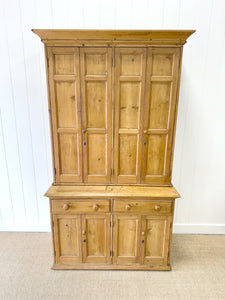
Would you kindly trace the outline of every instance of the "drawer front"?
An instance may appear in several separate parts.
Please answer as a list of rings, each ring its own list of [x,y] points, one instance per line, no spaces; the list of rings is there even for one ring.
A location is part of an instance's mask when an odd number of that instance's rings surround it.
[[[141,200],[114,200],[114,211],[116,212],[137,213],[149,213],[164,214],[168,214],[172,213],[172,202],[170,201],[162,202],[154,200],[145,200],[147,201]]]
[[[68,214],[91,213],[95,213],[110,212],[110,201],[108,200],[52,200],[52,206],[53,214]]]

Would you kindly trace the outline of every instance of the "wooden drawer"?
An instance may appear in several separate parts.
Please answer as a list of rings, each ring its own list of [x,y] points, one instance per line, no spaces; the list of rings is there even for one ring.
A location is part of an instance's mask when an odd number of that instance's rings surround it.
[[[116,212],[137,213],[149,213],[164,214],[168,214],[172,213],[172,203],[171,201],[167,201],[147,200],[114,200],[114,211]]]
[[[110,212],[110,201],[108,200],[52,200],[52,208],[53,214],[70,214],[89,213],[97,213]]]

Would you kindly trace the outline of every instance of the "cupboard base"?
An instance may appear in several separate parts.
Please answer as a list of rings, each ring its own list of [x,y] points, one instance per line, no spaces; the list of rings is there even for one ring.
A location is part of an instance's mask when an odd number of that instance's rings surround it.
[[[87,265],[79,264],[81,265],[67,264],[53,264],[52,269],[55,270],[138,270],[160,271],[169,271],[171,270],[171,266],[170,265],[166,266],[157,266],[137,265]]]

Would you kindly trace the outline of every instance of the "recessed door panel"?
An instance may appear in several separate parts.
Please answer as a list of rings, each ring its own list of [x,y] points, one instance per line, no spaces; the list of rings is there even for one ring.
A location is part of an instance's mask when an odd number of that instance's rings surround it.
[[[165,163],[166,145],[167,135],[148,135],[148,140],[147,147],[148,151],[147,155],[148,157],[146,171],[146,176],[151,175],[149,176],[155,175],[164,176],[165,172]]]
[[[63,54],[64,51],[60,52],[62,53],[58,52],[54,55],[55,75],[72,75],[76,74],[77,70],[76,69],[74,56],[72,53],[68,54]]]
[[[107,101],[106,94],[106,88],[107,86],[105,82],[87,82],[86,85],[86,101],[87,99],[86,105],[87,121],[86,119],[87,124],[87,128],[96,128],[101,129],[99,128],[105,129],[106,127],[106,120],[107,116],[106,109],[107,109],[106,102]]]
[[[107,136],[104,134],[87,134],[87,147],[88,167],[87,169],[89,176],[97,176],[101,175],[102,176],[106,176],[107,172],[107,163],[106,159],[107,159],[106,155],[107,147]]]
[[[144,95],[146,56],[146,48],[115,48],[115,87],[114,91],[115,105],[114,152],[114,172],[113,183],[140,183],[141,155],[142,128]]]
[[[139,125],[140,106],[141,92],[141,83],[121,82],[120,87],[120,108],[119,106],[120,116],[119,118],[120,122],[120,128],[134,129],[138,129]]]
[[[82,182],[82,168],[81,145],[81,128],[80,105],[80,100],[79,53],[79,49],[74,47],[69,48],[53,47],[48,47],[47,52],[47,58],[49,62],[48,68],[50,100],[51,124],[53,133],[52,137],[53,141],[54,165],[55,167],[55,182],[67,183],[68,182],[74,183],[78,182]]]
[[[81,235],[80,220],[80,216],[54,216],[54,230],[56,257],[56,263],[62,263],[66,264],[77,263],[81,263]]]
[[[77,114],[76,110],[77,106],[76,103],[77,100],[75,96],[75,84],[72,82],[56,82],[55,85],[56,105],[57,121],[58,128],[76,128],[77,126]]]
[[[141,53],[135,52],[131,52],[130,54],[128,53],[121,53],[120,60],[121,58],[120,70],[120,74],[126,76],[133,76],[131,75],[141,76],[142,74],[142,63],[143,57]]]
[[[67,176],[71,175],[72,176],[78,174],[79,165],[78,164],[78,154],[79,148],[78,150],[77,134],[65,134],[63,133],[58,135],[59,147],[59,169],[61,176]]]
[[[150,102],[149,119],[149,128],[152,129],[167,129],[168,127],[169,110],[170,106],[170,101],[171,83],[169,82],[163,82],[159,83],[157,82],[153,82],[151,88]]]
[[[172,76],[173,74],[173,70],[174,56],[173,49],[171,52],[171,49],[167,50],[162,49],[156,49],[153,53],[151,59],[152,57],[152,75],[155,76]]]
[[[122,176],[128,175],[131,176],[135,176],[136,178],[137,172],[137,167],[138,169],[137,162],[137,152],[138,144],[137,135],[133,135],[129,134],[129,135],[122,134],[120,135],[119,146],[119,174]]]
[[[96,50],[98,49],[94,50],[92,51],[94,52],[85,52],[85,62],[86,60],[85,69],[85,75],[105,75],[107,74],[108,64],[107,66],[108,62],[107,53],[101,50],[100,50],[99,54]]]
[[[175,119],[175,113],[177,101],[177,90],[178,76],[180,53],[180,49],[172,48],[155,48],[151,49],[148,49],[147,70],[146,85],[144,111],[143,145],[142,170],[141,182],[149,184],[169,184],[171,181],[171,172],[172,164],[173,146]]]
[[[83,155],[84,177],[84,181],[90,183],[110,183],[111,177],[111,161],[112,129],[111,90],[111,71],[112,49],[108,48],[87,48],[83,47],[81,50],[81,87],[82,109],[82,121],[83,143]]]

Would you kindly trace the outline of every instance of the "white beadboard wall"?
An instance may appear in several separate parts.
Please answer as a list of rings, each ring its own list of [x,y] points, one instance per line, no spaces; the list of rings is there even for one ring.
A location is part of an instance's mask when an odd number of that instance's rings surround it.
[[[0,110],[0,231],[50,231],[48,199],[42,196],[52,182],[52,164],[45,73],[44,50],[39,38],[31,32],[32,28],[132,29],[196,29],[197,31],[189,40],[184,49],[182,74],[173,171],[173,183],[183,197],[176,202],[174,233],[196,233],[225,234],[225,16],[225,0],[75,0],[0,0],[0,99],[1,103]]]

